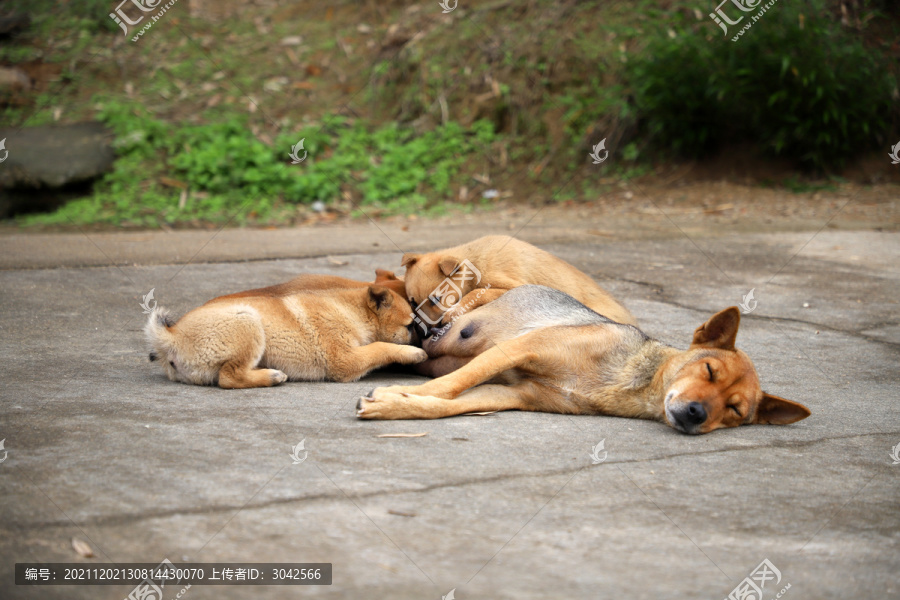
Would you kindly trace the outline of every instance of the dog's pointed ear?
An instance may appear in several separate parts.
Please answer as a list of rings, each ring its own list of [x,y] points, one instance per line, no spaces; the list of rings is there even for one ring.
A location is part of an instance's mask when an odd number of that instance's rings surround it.
[[[376,269],[376,278],[372,285],[378,285],[387,288],[396,293],[406,300],[407,294],[404,280],[398,277],[391,271],[380,269]]]
[[[393,304],[393,299],[391,291],[384,287],[373,285],[368,287],[368,295],[367,304],[374,313],[384,308],[388,308]]]
[[[691,348],[699,347],[714,348],[726,350],[734,350],[736,338],[740,321],[740,312],[737,307],[730,307],[715,314],[705,323],[695,330]]]
[[[440,269],[444,276],[449,276],[458,268],[459,262],[456,258],[450,257],[442,257],[438,264]]]
[[[422,254],[417,253],[405,253],[402,258],[401,262],[401,266],[408,268],[415,264]]]
[[[395,281],[400,280],[393,271],[378,268],[375,270],[376,276],[376,282],[389,281]]]
[[[763,424],[781,425],[793,423],[806,418],[811,415],[811,411],[803,405],[786,399],[763,392],[763,397],[757,409],[754,423]]]

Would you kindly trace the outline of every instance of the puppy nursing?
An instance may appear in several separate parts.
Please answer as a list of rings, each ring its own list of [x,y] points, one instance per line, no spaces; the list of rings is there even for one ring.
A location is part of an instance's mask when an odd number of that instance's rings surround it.
[[[159,359],[169,379],[186,383],[234,388],[273,386],[288,380],[308,380],[355,381],[374,369],[394,363],[411,364],[426,360],[423,349],[408,345],[413,340],[411,309],[404,297],[391,289],[402,291],[402,282],[388,272],[380,272],[376,282],[371,284],[331,276],[305,275],[287,283],[217,298],[190,312],[173,324],[163,308],[154,309],[144,330],[152,347],[151,360]]]
[[[534,246],[505,236],[489,236],[444,251],[404,255],[405,281],[380,269],[373,284],[325,275],[304,275],[287,283],[215,298],[172,324],[164,308],[154,309],[144,330],[152,347],[151,360],[159,359],[169,380],[228,388],[265,387],[292,380],[353,382],[373,370],[394,363],[416,365],[417,372],[437,378],[420,385],[377,388],[358,401],[357,416],[362,419],[432,419],[467,413],[516,409],[557,413],[604,415],[658,420],[687,435],[747,424],[789,424],[806,418],[811,412],[803,405],[762,392],[753,362],[734,346],[741,317],[736,306],[720,311],[697,329],[687,350],[680,350],[652,339],[637,328],[630,312],[580,270]],[[425,337],[421,348],[414,346],[417,326]]]
[[[595,283],[593,279],[566,262],[539,248],[508,236],[486,236],[466,244],[440,251],[423,254],[408,253],[403,256],[402,265],[406,267],[405,282],[407,292],[418,313],[430,324],[447,323],[466,310],[471,310],[497,299],[506,291],[522,285],[531,284],[543,285],[565,292],[591,309],[619,323],[632,324],[637,323],[629,311]],[[459,270],[466,261],[478,271],[470,276],[458,277]]]

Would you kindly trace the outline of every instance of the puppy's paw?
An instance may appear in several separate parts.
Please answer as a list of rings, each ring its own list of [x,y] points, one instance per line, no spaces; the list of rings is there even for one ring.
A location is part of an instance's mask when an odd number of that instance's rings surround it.
[[[278,370],[272,369],[270,374],[271,378],[271,385],[278,385],[287,381],[289,377],[283,372]]]
[[[403,346],[400,352],[397,362],[401,364],[416,364],[424,362],[428,359],[428,355],[426,351],[421,348],[411,346]]]

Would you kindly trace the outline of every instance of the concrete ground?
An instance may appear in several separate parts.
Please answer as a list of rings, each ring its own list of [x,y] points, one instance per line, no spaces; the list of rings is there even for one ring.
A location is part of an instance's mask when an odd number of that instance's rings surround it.
[[[759,306],[744,318],[738,343],[755,361],[766,391],[805,403],[814,414],[792,426],[748,426],[693,438],[656,422],[513,412],[430,421],[364,422],[354,418],[358,396],[375,386],[420,380],[397,372],[378,372],[357,383],[291,383],[272,389],[229,391],[170,383],[146,357],[141,299],[147,293],[178,314],[218,294],[279,282],[300,273],[317,271],[368,280],[376,267],[398,266],[401,250],[439,248],[490,232],[509,233],[508,223],[450,226],[355,225],[302,230],[0,236],[1,432],[7,459],[0,464],[0,597],[123,599],[129,587],[26,587],[13,585],[14,562],[255,562],[332,562],[334,583],[328,587],[191,587],[185,598],[349,598],[431,599],[662,598],[719,600],[766,558],[780,571],[780,581],[767,583],[763,598],[800,598],[900,598],[900,468],[889,456],[900,440],[897,403],[900,355],[900,233],[819,229],[761,233],[665,226],[633,237],[606,223],[598,236],[587,222],[526,227],[517,237],[539,244],[592,275],[633,311],[650,335],[685,348],[694,329],[716,310],[739,303],[752,288]],[[97,558],[81,558],[71,547],[73,536],[90,544]],[[293,465],[290,449],[303,439],[308,459]],[[588,455],[603,439],[608,458],[596,466]],[[389,433],[428,434],[413,438],[378,438]]]

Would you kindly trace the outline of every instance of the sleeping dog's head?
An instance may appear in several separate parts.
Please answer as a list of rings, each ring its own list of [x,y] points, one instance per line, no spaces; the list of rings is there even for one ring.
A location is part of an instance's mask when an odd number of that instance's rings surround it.
[[[805,406],[762,391],[755,367],[747,355],[734,347],[740,319],[738,307],[731,307],[716,314],[695,331],[692,343],[685,355],[685,361],[668,384],[665,397],[665,419],[670,426],[682,432],[692,434],[707,433],[716,429],[747,424],[788,424],[804,419],[812,413]]]

